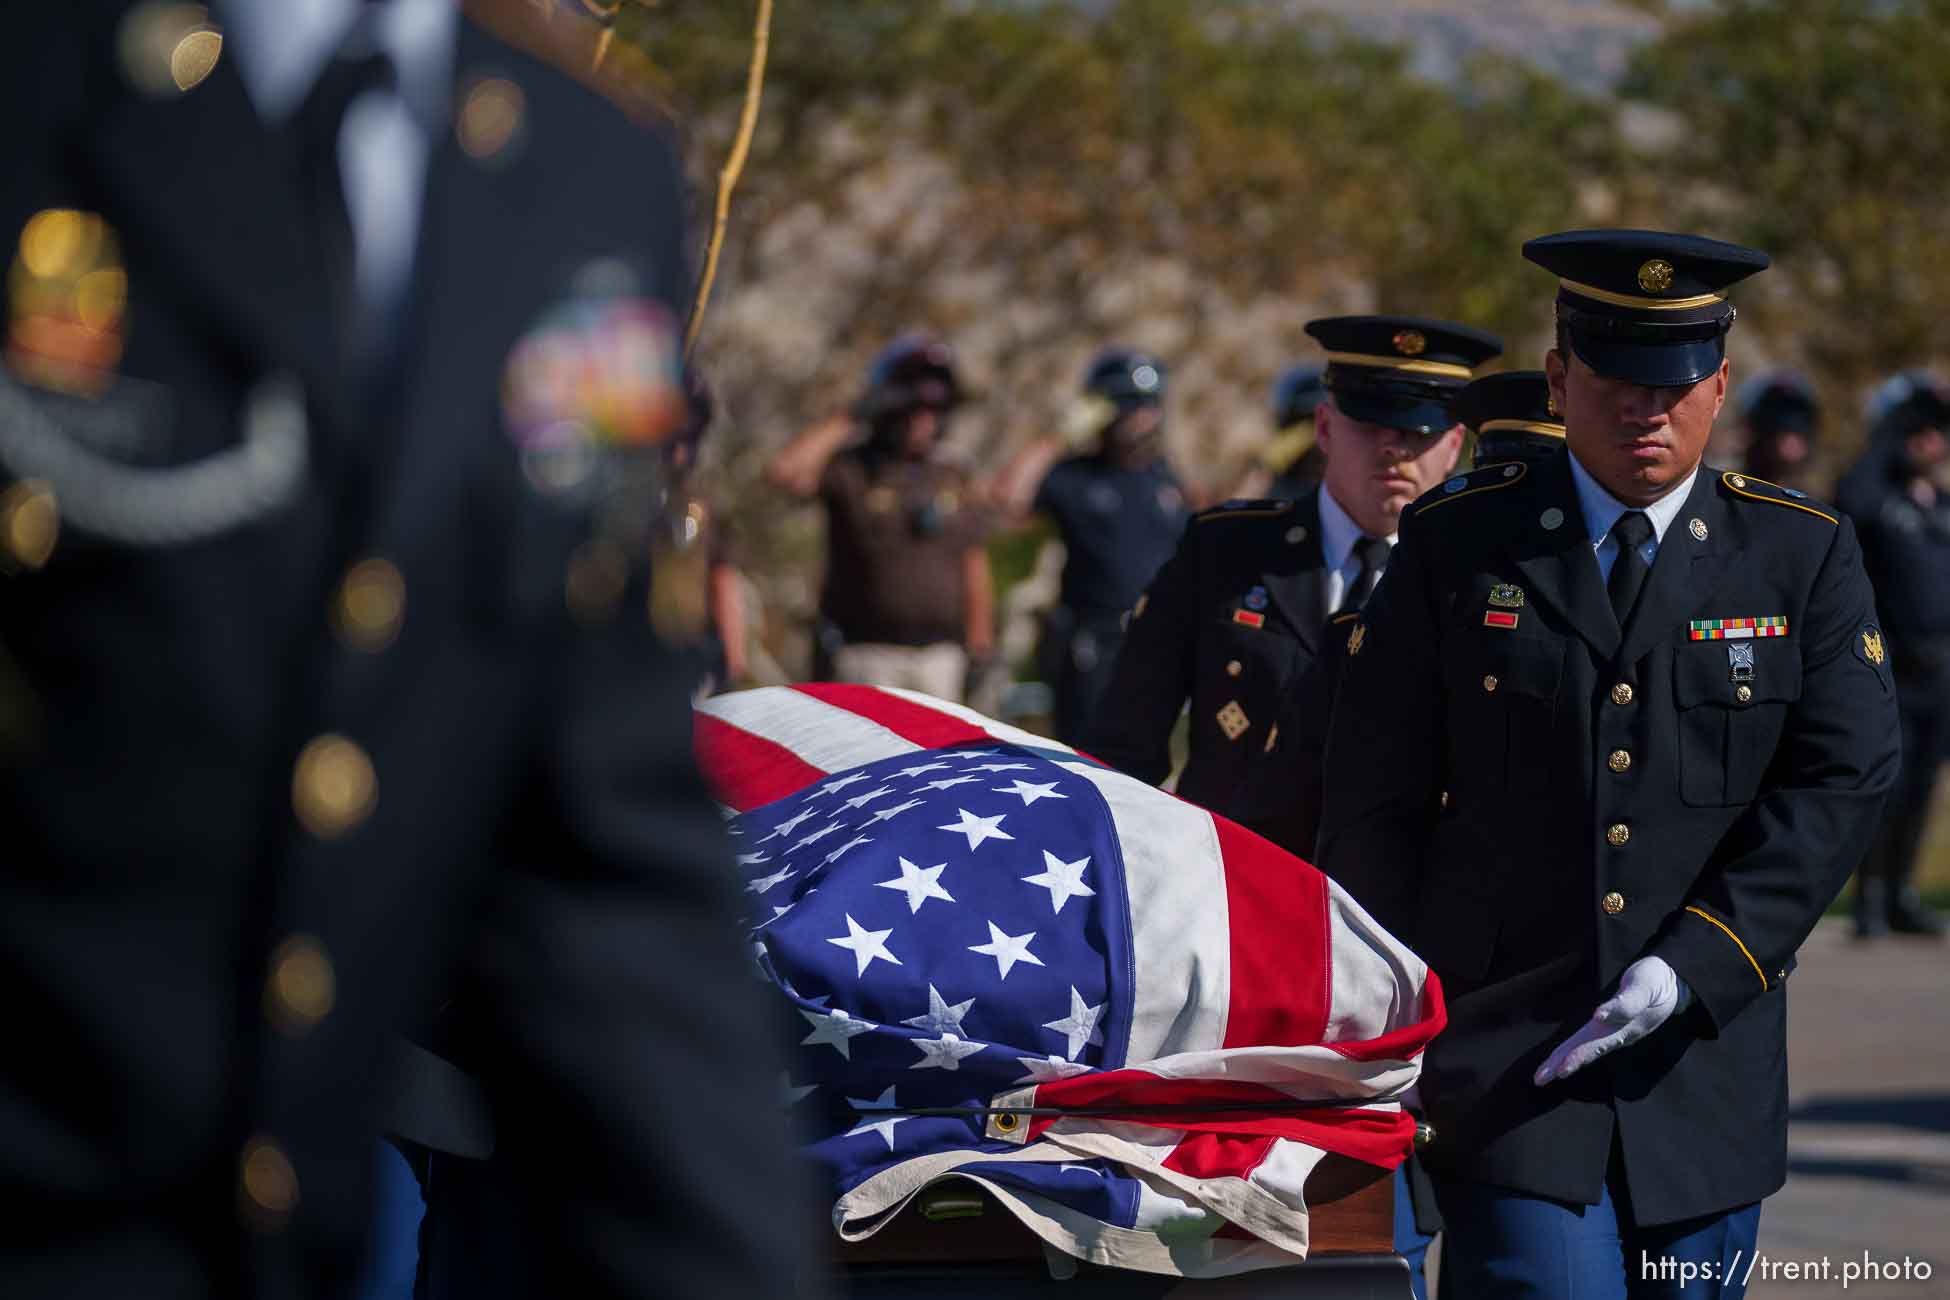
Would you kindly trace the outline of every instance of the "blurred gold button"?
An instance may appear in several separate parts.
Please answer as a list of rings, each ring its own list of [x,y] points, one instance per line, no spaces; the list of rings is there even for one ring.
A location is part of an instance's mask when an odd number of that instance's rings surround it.
[[[1747,480],[1742,476],[1738,474],[1734,474],[1729,476],[1727,481],[1735,488],[1745,488],[1747,485]]]
[[[1450,807],[1451,799],[1450,793],[1446,790],[1441,792],[1439,800],[1439,807],[1445,810]]]
[[[1436,1129],[1425,1121],[1418,1120],[1415,1126],[1414,1145],[1419,1150],[1432,1144],[1436,1141],[1437,1135]]]
[[[1631,832],[1629,827],[1623,823],[1614,823],[1606,830],[1606,838],[1608,843],[1613,846],[1623,846],[1629,841]]]
[[[485,78],[475,83],[466,93],[455,122],[457,139],[465,153],[476,160],[488,160],[500,153],[518,135],[525,113],[525,97],[519,86],[502,78]]]
[[[246,1212],[261,1227],[277,1227],[296,1208],[299,1198],[298,1179],[289,1158],[277,1144],[262,1136],[251,1139],[245,1146],[240,1159],[240,1188]]]
[[[1622,682],[1614,685],[1610,693],[1610,698],[1614,704],[1622,706],[1631,703],[1635,693],[1631,685]]]
[[[293,803],[300,822],[313,834],[324,839],[333,839],[355,828],[369,816],[376,802],[376,777],[370,760],[360,747],[342,736],[328,734],[314,739],[303,748],[293,769]]]
[[[1601,901],[1602,908],[1608,915],[1619,915],[1625,908],[1626,903],[1622,894],[1616,891],[1605,893]]]
[[[59,518],[55,496],[49,484],[40,480],[23,480],[9,486],[0,496],[0,571],[36,571],[43,567],[51,556],[58,538]]]
[[[306,1032],[329,1014],[335,1002],[335,977],[333,967],[322,945],[313,936],[294,935],[283,942],[272,954],[265,996],[266,1015],[281,1029],[295,1035]]]
[[[1485,675],[1482,680],[1482,686],[1485,691],[1493,693],[1497,688],[1499,683],[1497,677],[1493,675]]]
[[[405,584],[399,571],[392,563],[380,558],[368,558],[352,566],[342,580],[332,606],[332,623],[341,640],[354,649],[371,652],[385,649],[396,637],[402,624],[405,599]]]
[[[1627,750],[1618,749],[1611,752],[1608,758],[1608,767],[1615,773],[1624,773],[1630,768],[1632,761],[1631,755]]]
[[[1230,677],[1239,677],[1243,670],[1243,665],[1239,660],[1235,659],[1228,662],[1225,667],[1226,674]]]
[[[1741,703],[1746,703],[1751,701],[1752,695],[1752,690],[1750,686],[1743,684],[1738,686],[1735,693],[1737,701]]]

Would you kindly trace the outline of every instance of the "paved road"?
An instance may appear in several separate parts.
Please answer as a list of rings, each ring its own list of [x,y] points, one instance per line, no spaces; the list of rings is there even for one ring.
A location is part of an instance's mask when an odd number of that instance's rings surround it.
[[[1828,1281],[1753,1276],[1751,1300],[1812,1300],[1816,1297],[1950,1297],[1950,944],[1889,940],[1867,945],[1851,942],[1845,923],[1830,920],[1816,930],[1789,985],[1792,1120],[1789,1183],[1763,1211],[1759,1251],[1762,1268],[1791,1261],[1828,1261]],[[1862,1269],[1865,1253],[1874,1264],[1928,1261],[1929,1279],[1842,1283],[1845,1263]]]

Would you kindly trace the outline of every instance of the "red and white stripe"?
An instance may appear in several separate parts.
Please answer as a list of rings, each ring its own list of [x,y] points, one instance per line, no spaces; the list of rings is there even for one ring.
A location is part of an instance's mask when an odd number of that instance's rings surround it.
[[[1005,1092],[992,1100],[997,1108],[1159,1107],[1111,1118],[1041,1118],[988,1135],[1022,1146],[1022,1159],[1112,1157],[1143,1178],[1163,1217],[1217,1213],[1279,1252],[1304,1255],[1308,1243],[1303,1184],[1328,1151],[1392,1169],[1410,1151],[1414,1122],[1392,1099],[1418,1078],[1422,1049],[1446,1021],[1440,985],[1424,963],[1311,866],[1221,817],[1079,756],[1061,765],[1096,786],[1115,820],[1130,910],[1133,1010],[1126,1069],[1085,1074]],[[726,805],[741,811],[782,798],[836,771],[908,752],[994,740],[1072,754],[1076,751],[918,693],[849,685],[807,685],[718,696],[699,706],[696,731],[699,759]],[[1005,1196],[1025,1221],[1066,1250],[1104,1262],[1176,1272],[1187,1262],[1181,1249],[1152,1258],[1158,1234],[1085,1233],[1054,1210]],[[929,1158],[929,1168],[892,1171],[853,1190],[836,1209],[836,1220],[874,1219],[956,1163]],[[1195,1270],[1214,1275],[1271,1261],[1260,1244],[1220,1235]],[[1292,1100],[1332,1104],[1294,1109]],[[1265,1110],[1235,1108],[1258,1100]]]

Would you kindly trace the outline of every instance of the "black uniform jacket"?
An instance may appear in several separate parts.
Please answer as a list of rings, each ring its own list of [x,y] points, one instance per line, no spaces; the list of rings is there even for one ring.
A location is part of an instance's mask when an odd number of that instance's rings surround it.
[[[1181,796],[1253,830],[1310,859],[1319,809],[1319,762],[1326,712],[1312,672],[1325,638],[1326,597],[1317,486],[1295,501],[1242,501],[1200,512],[1133,611],[1112,678],[1084,749],[1111,765],[1155,785],[1170,773],[1169,739],[1181,709],[1189,702],[1189,756],[1176,788]]]
[[[1433,1170],[1567,1201],[1596,1203],[1616,1138],[1638,1222],[1668,1222],[1755,1202],[1783,1185],[1786,1153],[1785,981],[1798,948],[1858,862],[1899,764],[1891,675],[1852,527],[1831,509],[1756,480],[1703,467],[1662,543],[1628,629],[1618,630],[1582,518],[1565,456],[1534,466],[1496,465],[1451,482],[1411,507],[1386,576],[1353,632],[1327,749],[1321,865],[1431,963],[1447,990],[1450,1025],[1428,1050],[1421,1092],[1439,1139],[1423,1153]],[[1544,1089],[1530,1081],[1545,1054],[1587,1020],[1630,962],[1651,953],[1667,960],[1698,1001],[1644,1040]],[[1779,636],[1693,640],[1695,621],[1780,618]]]
[[[9,492],[11,563],[0,566],[0,980],[9,1038],[0,1080],[0,1295],[339,1295],[352,1284],[373,1202],[368,1184],[393,1032],[452,998],[478,1010],[481,1072],[497,1102],[500,1139],[535,1197],[525,1220],[561,1295],[771,1295],[790,1291],[790,1147],[771,1089],[776,1067],[733,916],[729,845],[690,756],[685,681],[647,626],[641,565],[570,612],[567,574],[593,527],[591,508],[533,486],[501,421],[499,384],[510,349],[588,264],[610,258],[681,315],[680,177],[671,149],[571,78],[461,22],[455,86],[493,75],[519,87],[520,132],[494,157],[470,157],[448,129],[429,156],[423,232],[391,399],[358,414],[341,388],[287,140],[261,123],[227,58],[193,89],[147,97],[132,86],[119,4],[86,2],[13,13],[0,57],[0,117],[13,125],[0,172],[0,239],[9,258],[30,216],[54,208],[99,214],[117,235],[128,297],[118,379],[97,398],[55,395],[0,371],[0,492]],[[42,559],[50,487],[60,533]],[[344,575],[368,558],[358,591],[345,602]]]

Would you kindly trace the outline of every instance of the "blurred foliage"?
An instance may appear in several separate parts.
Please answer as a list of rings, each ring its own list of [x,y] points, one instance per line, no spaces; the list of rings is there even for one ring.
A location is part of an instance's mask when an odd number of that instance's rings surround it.
[[[817,583],[817,511],[782,511],[756,480],[764,457],[802,423],[852,398],[868,355],[901,329],[928,328],[954,341],[976,398],[957,418],[952,444],[980,470],[1023,439],[1053,427],[1089,352],[1111,340],[1153,348],[1172,362],[1171,445],[1191,480],[1222,494],[1267,434],[1266,386],[1290,362],[1318,354],[1301,327],[1312,315],[1385,309],[1453,317],[1503,334],[1508,366],[1538,365],[1550,321],[1551,280],[1517,255],[1525,237],[1570,226],[1624,224],[1694,230],[1767,248],[1779,268],[1741,290],[1736,368],[1762,361],[1805,367],[1830,404],[1829,468],[1853,445],[1856,398],[1880,374],[1942,354],[1950,276],[1950,226],[1939,213],[1950,133],[1950,0],[1632,0],[1659,20],[1662,36],[1639,49],[1622,86],[1576,86],[1520,61],[1482,54],[1451,83],[1416,76],[1407,51],[1358,36],[1329,19],[1260,0],[781,0],[775,13],[765,105],[700,353],[724,401],[708,452],[782,626],[806,613]],[[743,98],[754,5],[748,0],[630,0],[621,10],[617,51],[683,121],[703,210]]]
[[[1639,53],[1623,87],[1625,94],[1677,113],[1684,127],[1683,145],[1646,160],[1646,169],[1674,223],[1695,225],[1767,249],[1777,260],[1766,292],[1751,304],[1753,319],[1766,333],[1792,342],[1832,395],[1853,394],[1895,369],[1942,354],[1946,344],[1944,302],[1950,299],[1950,224],[1944,221],[1944,177],[1950,169],[1950,0],[1727,0],[1708,9],[1670,15],[1663,39]]]
[[[919,142],[947,160],[970,192],[963,210],[987,216],[957,238],[990,241],[996,253],[1079,276],[1125,252],[1164,254],[1240,293],[1306,291],[1324,267],[1368,281],[1378,301],[1521,334],[1536,331],[1540,281],[1511,256],[1518,241],[1571,220],[1576,177],[1613,171],[1619,157],[1607,109],[1531,67],[1487,55],[1475,61],[1461,86],[1440,86],[1410,75],[1404,50],[1359,39],[1318,16],[1301,21],[1242,0],[1116,0],[1092,14],[1072,3],[960,4],[945,0],[850,0],[845,4],[784,3],[775,19],[763,141],[752,167],[776,196],[843,179],[825,171],[816,133],[839,117],[869,137]],[[682,102],[711,115],[727,114],[741,88],[749,32],[747,6],[695,0],[642,19],[637,35]],[[855,162],[869,165],[880,150],[864,147]]]

